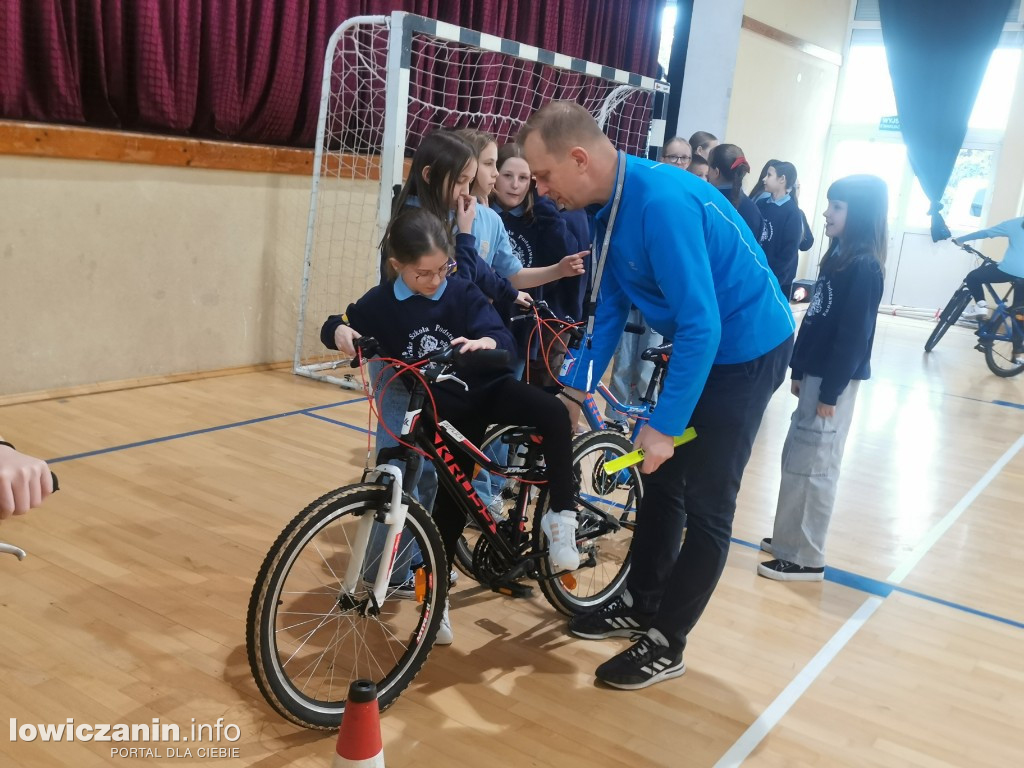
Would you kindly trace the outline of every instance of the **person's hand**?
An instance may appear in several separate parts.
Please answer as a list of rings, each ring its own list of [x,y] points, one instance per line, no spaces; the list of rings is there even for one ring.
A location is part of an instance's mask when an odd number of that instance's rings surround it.
[[[464,337],[457,337],[451,341],[451,345],[459,347],[459,353],[466,353],[471,351],[496,349],[497,345],[495,340],[489,337],[485,337],[478,339],[468,339]]]
[[[564,387],[559,394],[559,398],[565,405],[569,414],[571,432],[575,434],[581,413],[581,407],[578,403],[582,402],[586,395],[583,391],[569,387]]]
[[[525,308],[532,306],[533,302],[532,296],[528,293],[524,291],[519,291],[517,296],[514,302],[517,306]]]
[[[957,238],[951,238],[951,243],[961,248],[962,244]]]
[[[0,448],[0,519],[6,519],[13,514],[23,514],[40,505],[53,492],[51,472],[44,461],[21,453],[3,444]]]
[[[824,419],[831,419],[835,414],[836,405],[831,405],[818,402],[817,407],[817,415]]]
[[[581,275],[585,272],[584,265],[584,260],[589,253],[589,249],[575,254],[568,255],[562,258],[559,263],[559,276],[567,278]]]
[[[667,460],[673,455],[675,448],[673,438],[660,432],[645,424],[636,439],[634,447],[645,452],[641,472],[645,474],[653,473]]]
[[[799,397],[800,390],[801,386],[801,380],[793,379],[791,382],[791,391],[793,395]]]
[[[462,195],[456,202],[456,221],[459,231],[466,234],[471,234],[472,230],[472,226],[476,216],[476,212],[477,202],[476,198],[470,195]]]
[[[345,325],[339,325],[336,329],[334,335],[334,341],[338,350],[354,358],[356,353],[353,341],[361,338],[361,334],[349,326]]]

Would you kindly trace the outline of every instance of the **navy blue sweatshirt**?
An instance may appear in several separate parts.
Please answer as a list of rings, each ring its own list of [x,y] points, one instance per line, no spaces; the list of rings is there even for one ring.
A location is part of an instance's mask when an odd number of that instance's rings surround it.
[[[791,362],[792,378],[799,380],[806,374],[822,378],[819,402],[833,406],[851,380],[864,380],[870,378],[870,361],[878,309],[883,290],[883,273],[876,259],[866,253],[856,257],[842,269],[834,270],[824,264],[815,284],[811,300],[797,337]]]
[[[382,354],[391,357],[419,357],[448,347],[452,339],[462,336],[471,339],[487,337],[494,339],[499,349],[504,349],[515,355],[514,342],[502,319],[484,294],[471,282],[461,279],[448,279],[433,298],[411,293],[402,282],[397,292],[407,298],[398,298],[394,281],[389,281],[373,288],[356,302],[350,305],[344,315],[331,315],[321,328],[321,340],[328,348],[335,349],[334,334],[339,325],[347,324],[362,335],[375,337],[380,343]],[[491,380],[504,373],[512,373],[509,369],[503,372],[488,372],[459,374],[471,387]],[[441,386],[458,387],[447,383]]]
[[[764,226],[760,243],[765,253],[770,268],[775,275],[786,298],[790,297],[790,289],[796,274],[799,252],[799,246],[803,237],[802,215],[795,201],[791,197],[779,206],[770,196],[758,201],[757,205],[764,219]]]
[[[553,201],[546,197],[535,197],[531,215],[525,215],[522,206],[509,210],[494,206],[507,230],[514,254],[519,258],[525,268],[546,267],[556,265],[567,255],[578,252],[575,239],[569,232]],[[578,321],[582,304],[583,276],[564,278],[527,290],[534,299],[545,301],[558,317],[569,316]]]
[[[750,199],[748,195],[741,190],[737,210],[741,217],[748,226],[756,239],[760,239],[763,229],[763,217],[757,205]],[[732,199],[732,184],[716,187],[731,203]]]

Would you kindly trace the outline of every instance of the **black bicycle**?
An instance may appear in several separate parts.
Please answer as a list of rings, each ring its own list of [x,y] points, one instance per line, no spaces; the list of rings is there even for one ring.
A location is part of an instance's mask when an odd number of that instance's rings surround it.
[[[428,460],[437,471],[439,481],[480,531],[472,553],[473,570],[481,581],[497,592],[514,595],[528,594],[532,579],[555,608],[568,615],[594,608],[623,587],[628,570],[629,551],[643,486],[638,466],[609,478],[603,471],[604,460],[633,451],[628,439],[616,433],[587,434],[572,444],[575,499],[579,507],[577,539],[582,565],[573,572],[555,572],[550,564],[539,518],[546,505],[547,492],[538,434],[527,428],[511,428],[504,434],[515,461],[497,464],[433,412],[427,386],[432,382],[457,381],[460,366],[472,358],[477,365],[503,354],[488,350],[461,356],[451,348],[406,364],[401,375],[412,392],[398,447],[381,450],[376,467],[365,469],[361,482],[332,491],[313,502],[287,525],[265,557],[252,592],[247,617],[247,652],[254,679],[267,701],[287,719],[310,728],[335,729],[344,713],[349,684],[358,678],[376,681],[380,709],[390,707],[422,667],[434,643],[448,591],[447,559],[435,523],[411,495],[418,462]],[[489,471],[515,478],[522,490],[509,520],[495,520],[454,458],[461,452]],[[414,599],[399,599],[392,575],[413,572]],[[356,343],[365,358],[373,355],[376,342],[366,337]],[[405,472],[384,461],[404,461]]]

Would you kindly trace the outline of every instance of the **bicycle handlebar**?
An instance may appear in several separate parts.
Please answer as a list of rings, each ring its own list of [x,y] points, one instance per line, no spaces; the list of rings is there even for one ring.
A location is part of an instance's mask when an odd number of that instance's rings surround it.
[[[423,372],[429,379],[435,379],[448,366],[461,370],[481,370],[502,368],[510,365],[510,356],[508,351],[503,349],[488,349],[460,352],[458,347],[449,346],[444,349],[416,358],[401,358],[403,363],[410,365],[417,365],[421,363],[438,364],[438,369],[432,373],[428,371]],[[380,344],[375,338],[366,336],[355,340],[354,345],[362,354],[355,357],[350,365],[357,368],[360,358],[369,358],[379,354]]]

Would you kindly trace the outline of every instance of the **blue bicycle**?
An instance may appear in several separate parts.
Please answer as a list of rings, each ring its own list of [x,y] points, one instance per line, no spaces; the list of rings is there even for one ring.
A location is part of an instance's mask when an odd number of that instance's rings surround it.
[[[984,353],[987,365],[994,374],[1001,377],[1012,377],[1024,372],[1024,305],[1013,306],[1007,302],[1013,293],[1024,285],[1024,281],[1014,281],[1004,295],[1000,296],[989,282],[982,284],[996,304],[990,317],[980,322],[976,335],[979,340],[974,348]],[[966,283],[962,283],[939,315],[937,324],[925,344],[925,352],[931,352],[949,328],[956,323],[971,300],[971,295]],[[968,245],[961,244],[961,248],[980,259],[984,265],[997,263]]]

